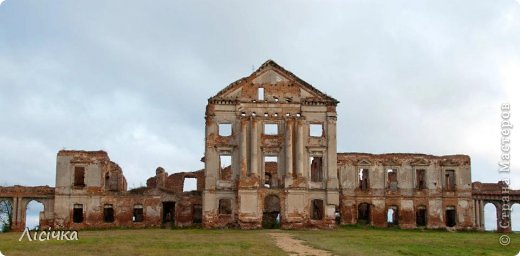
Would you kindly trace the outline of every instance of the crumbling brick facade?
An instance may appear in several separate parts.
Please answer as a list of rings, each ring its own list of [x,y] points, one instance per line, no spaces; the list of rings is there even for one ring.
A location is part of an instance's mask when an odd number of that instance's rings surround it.
[[[12,230],[22,230],[25,226],[25,210],[29,201],[34,200],[44,203],[44,210],[40,215],[40,228],[48,227],[81,229],[86,228],[139,227],[200,226],[202,222],[202,197],[201,192],[204,182],[203,171],[177,173],[170,175],[160,167],[156,169],[156,175],[148,180],[146,187],[127,190],[126,180],[120,167],[110,160],[106,152],[102,151],[85,151],[63,150],[57,154],[56,175],[56,187],[0,187],[0,199],[9,200],[14,209]],[[183,191],[184,178],[196,178],[198,190],[190,191]]]
[[[279,221],[282,228],[316,227],[330,228],[335,226],[335,210],[339,204],[339,191],[337,175],[336,130],[336,105],[338,101],[319,91],[272,61],[268,61],[252,74],[233,83],[209,99],[206,111],[205,172],[206,180],[203,198],[203,225],[209,228],[231,226],[236,226],[247,229],[273,225],[264,220]],[[230,157],[230,166],[224,166],[222,159],[225,155]],[[232,208],[222,212],[222,203],[228,205]],[[231,177],[222,171],[231,168]],[[316,213],[312,219],[312,209],[317,207]],[[223,134],[223,128],[231,130]]]
[[[380,227],[385,227],[391,225],[397,225],[402,228],[414,228],[418,227],[433,228],[453,227],[458,228],[472,228],[474,221],[470,164],[470,158],[464,155],[442,156],[436,156],[420,154],[385,154],[377,155],[361,153],[339,153],[338,158],[338,170],[341,187],[341,224],[353,224],[363,222]],[[389,219],[389,212],[396,215]]]
[[[268,228],[332,228],[339,224],[352,224],[359,223],[381,227],[396,226],[403,228],[425,228],[482,229],[483,204],[490,201],[498,206],[503,185],[472,183],[470,157],[465,155],[437,156],[421,154],[394,154],[336,153],[336,112],[337,100],[323,93],[274,62],[269,60],[249,76],[234,82],[209,99],[205,115],[206,123],[204,169],[193,172],[177,172],[170,175],[161,167],[157,167],[155,175],[147,180],[146,186],[129,190],[122,169],[103,151],[86,151],[64,150],[58,152],[56,166],[56,187],[0,187],[0,200],[8,200],[13,207],[13,231],[25,228],[25,210],[29,201],[36,200],[44,204],[44,210],[40,215],[40,227],[75,228],[201,226],[207,228],[237,227],[245,229]],[[196,178],[198,188],[193,191],[182,191],[186,178]],[[511,201],[520,200],[520,191],[511,191]]]

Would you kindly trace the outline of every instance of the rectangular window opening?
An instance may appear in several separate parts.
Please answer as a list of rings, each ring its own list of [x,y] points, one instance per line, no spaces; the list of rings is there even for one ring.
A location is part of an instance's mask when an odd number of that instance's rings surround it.
[[[323,164],[322,157],[318,157],[317,156],[313,157],[310,157],[311,178],[311,181],[314,182],[322,182],[323,180]]]
[[[264,93],[264,88],[258,88],[258,100],[262,100],[263,101],[265,97],[263,96],[265,96]]]
[[[369,187],[369,180],[368,169],[362,168],[360,169],[359,170],[359,188],[363,191],[367,191]]]
[[[75,167],[74,172],[74,186],[81,187],[85,186],[85,167]]]
[[[445,188],[448,190],[455,190],[455,174],[454,170],[446,170],[445,175]]]
[[[224,215],[232,214],[231,201],[230,199],[220,199],[219,202],[219,214],[226,214]]]
[[[423,169],[420,169],[416,170],[416,189],[420,189],[419,190],[427,188],[426,187],[425,174],[425,170]]]
[[[231,136],[232,134],[232,124],[230,123],[222,123],[218,125],[218,130],[219,136]]]
[[[322,137],[323,133],[323,125],[321,124],[310,124],[310,136],[315,137]]]
[[[268,188],[272,188],[276,186],[274,178],[277,177],[278,165],[278,157],[276,156],[265,156],[264,159],[264,187]]]
[[[387,180],[388,185],[388,189],[391,191],[397,191],[398,184],[397,179],[397,170],[395,169],[387,169],[387,174],[388,182]]]
[[[81,204],[74,204],[73,211],[73,222],[76,223],[82,223],[84,218],[83,215],[83,205]]]
[[[197,178],[189,177],[185,177],[184,180],[183,188],[183,192],[197,191]]]
[[[141,205],[135,205],[133,211],[133,222],[142,222],[144,219],[144,215],[143,206]]]
[[[219,175],[221,180],[231,180],[232,172],[231,164],[232,162],[232,158],[230,154],[224,153],[222,153],[221,152],[219,162],[220,160],[219,167]]]
[[[278,133],[278,124],[269,123],[265,123],[267,124],[264,124],[264,134],[269,135],[277,135]]]
[[[107,205],[104,205],[104,221],[105,223],[109,223],[114,222],[114,214],[113,205],[109,204],[105,204]]]

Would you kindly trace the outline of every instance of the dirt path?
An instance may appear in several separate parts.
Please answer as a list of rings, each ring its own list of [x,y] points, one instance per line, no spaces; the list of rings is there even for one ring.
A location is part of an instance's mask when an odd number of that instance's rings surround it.
[[[319,249],[314,248],[303,244],[303,241],[294,238],[290,235],[286,233],[269,233],[275,240],[277,246],[292,256],[314,255],[319,256],[330,256],[334,255],[329,252]]]

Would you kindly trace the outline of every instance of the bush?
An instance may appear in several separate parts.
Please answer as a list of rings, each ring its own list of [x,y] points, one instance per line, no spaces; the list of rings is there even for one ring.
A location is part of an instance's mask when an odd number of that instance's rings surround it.
[[[2,225],[0,230],[2,231],[0,232],[6,233],[4,232],[9,232],[10,230],[10,225],[4,225],[6,224]]]

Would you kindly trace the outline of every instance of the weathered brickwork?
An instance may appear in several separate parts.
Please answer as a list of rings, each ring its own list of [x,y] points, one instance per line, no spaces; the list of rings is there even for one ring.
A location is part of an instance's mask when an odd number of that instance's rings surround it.
[[[203,226],[211,228],[216,227],[237,226],[245,229],[267,227],[279,225],[283,228],[297,228],[308,227],[331,228],[335,226],[335,213],[339,203],[339,188],[337,174],[336,131],[336,106],[338,101],[319,91],[272,61],[268,61],[252,74],[233,83],[209,99],[206,111],[205,184],[203,200]],[[221,172],[228,166],[223,166],[221,157],[230,157],[231,178]],[[228,211],[222,211],[222,203],[231,207]],[[227,125],[229,132],[223,133]]]
[[[384,227],[388,225],[397,225],[403,228],[414,228],[422,226],[429,228],[443,228],[447,226],[452,226],[458,228],[473,228],[473,208],[470,163],[470,157],[464,155],[442,156],[436,156],[420,154],[384,154],[378,155],[359,153],[340,153],[338,157],[338,168],[341,185],[341,222],[345,224],[352,224],[364,221],[375,226]],[[396,219],[389,223],[388,218],[389,211],[394,212]],[[369,183],[365,187],[364,183]]]
[[[336,138],[337,100],[323,93],[269,59],[254,73],[229,85],[208,100],[205,116],[206,123],[204,169],[192,172],[176,172],[170,175],[161,166],[146,182],[146,186],[129,190],[122,169],[103,151],[87,151],[63,150],[58,152],[56,166],[56,187],[0,187],[0,200],[8,200],[13,207],[12,230],[22,230],[25,226],[25,210],[29,201],[34,200],[44,203],[44,210],[40,215],[40,227],[69,228],[88,228],[198,226],[206,228],[236,227],[246,229],[269,228],[333,228],[339,224],[366,224],[380,227],[474,229],[483,229],[483,206],[488,201],[500,207],[503,184],[472,183],[470,157],[465,155],[435,156],[423,154],[401,154],[337,153]],[[197,179],[196,191],[184,191],[184,181],[190,178]],[[511,191],[511,202],[519,199],[520,191]]]
[[[12,230],[22,230],[25,226],[25,209],[30,201],[35,200],[44,204],[44,210],[40,215],[40,227],[69,228],[79,229],[86,228],[138,227],[184,226],[201,225],[202,219],[202,199],[201,192],[204,182],[203,171],[191,172],[184,172],[168,175],[163,168],[157,168],[156,175],[148,180],[146,187],[127,190],[126,180],[120,167],[110,160],[106,152],[100,151],[63,151],[58,152],[56,174],[56,187],[0,187],[0,199],[6,199],[10,201],[14,209]],[[184,178],[196,178],[199,190],[183,192]]]

